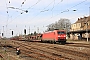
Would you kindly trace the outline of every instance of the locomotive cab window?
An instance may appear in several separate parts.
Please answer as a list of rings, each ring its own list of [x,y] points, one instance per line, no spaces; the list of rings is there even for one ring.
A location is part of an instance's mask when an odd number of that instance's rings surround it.
[[[56,33],[61,34],[67,34],[63,31],[59,31]]]

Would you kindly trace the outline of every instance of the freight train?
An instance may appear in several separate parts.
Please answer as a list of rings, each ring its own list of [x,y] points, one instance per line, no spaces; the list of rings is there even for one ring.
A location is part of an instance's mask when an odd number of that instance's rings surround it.
[[[42,34],[42,39],[41,40],[42,42],[45,41],[53,43],[60,42],[58,43],[65,44],[66,42],[66,34],[65,30],[56,30],[52,31],[46,32]]]
[[[65,30],[54,30],[54,31],[48,31],[48,32],[45,32],[43,34],[38,34],[34,36],[33,34],[32,36],[27,36],[25,37],[25,36],[20,36],[16,38],[16,37],[13,37],[11,40],[29,40],[29,41],[37,41],[38,40],[42,42],[50,42],[50,43],[57,43],[58,42],[62,44],[65,44],[66,43],[66,33]],[[24,38],[23,38],[24,37]]]

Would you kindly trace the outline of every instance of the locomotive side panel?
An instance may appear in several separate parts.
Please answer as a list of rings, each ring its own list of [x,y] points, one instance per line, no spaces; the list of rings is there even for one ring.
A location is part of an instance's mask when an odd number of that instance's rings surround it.
[[[43,33],[42,37],[42,41],[50,41],[62,43],[66,43],[66,35],[65,30],[53,30],[55,31]]]
[[[55,36],[54,32],[46,32],[48,33],[44,33],[42,37],[42,40],[55,40]]]

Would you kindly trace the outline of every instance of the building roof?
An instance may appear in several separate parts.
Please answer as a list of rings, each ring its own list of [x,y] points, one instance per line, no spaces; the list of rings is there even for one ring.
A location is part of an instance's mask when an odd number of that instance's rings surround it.
[[[79,28],[83,28],[83,30],[79,30],[67,32],[70,33],[81,33],[79,32],[84,33],[86,32],[86,27],[85,22],[90,22],[90,16],[87,17],[82,18],[78,18],[78,20],[73,24],[81,23],[81,27]],[[90,23],[87,27],[89,27],[87,29],[89,33],[90,31]]]
[[[78,18],[78,20],[74,23],[79,23],[88,21],[88,17],[83,17],[85,18]]]

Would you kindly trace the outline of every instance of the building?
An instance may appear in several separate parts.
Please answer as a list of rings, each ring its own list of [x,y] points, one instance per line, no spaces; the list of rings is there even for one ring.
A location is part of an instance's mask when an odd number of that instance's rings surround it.
[[[87,38],[88,35],[88,38],[90,38],[90,16],[88,17],[78,18],[78,19],[75,23],[71,25],[71,28],[69,34],[70,32],[70,39],[74,39],[75,40]],[[88,33],[89,34],[87,34],[87,33]]]

